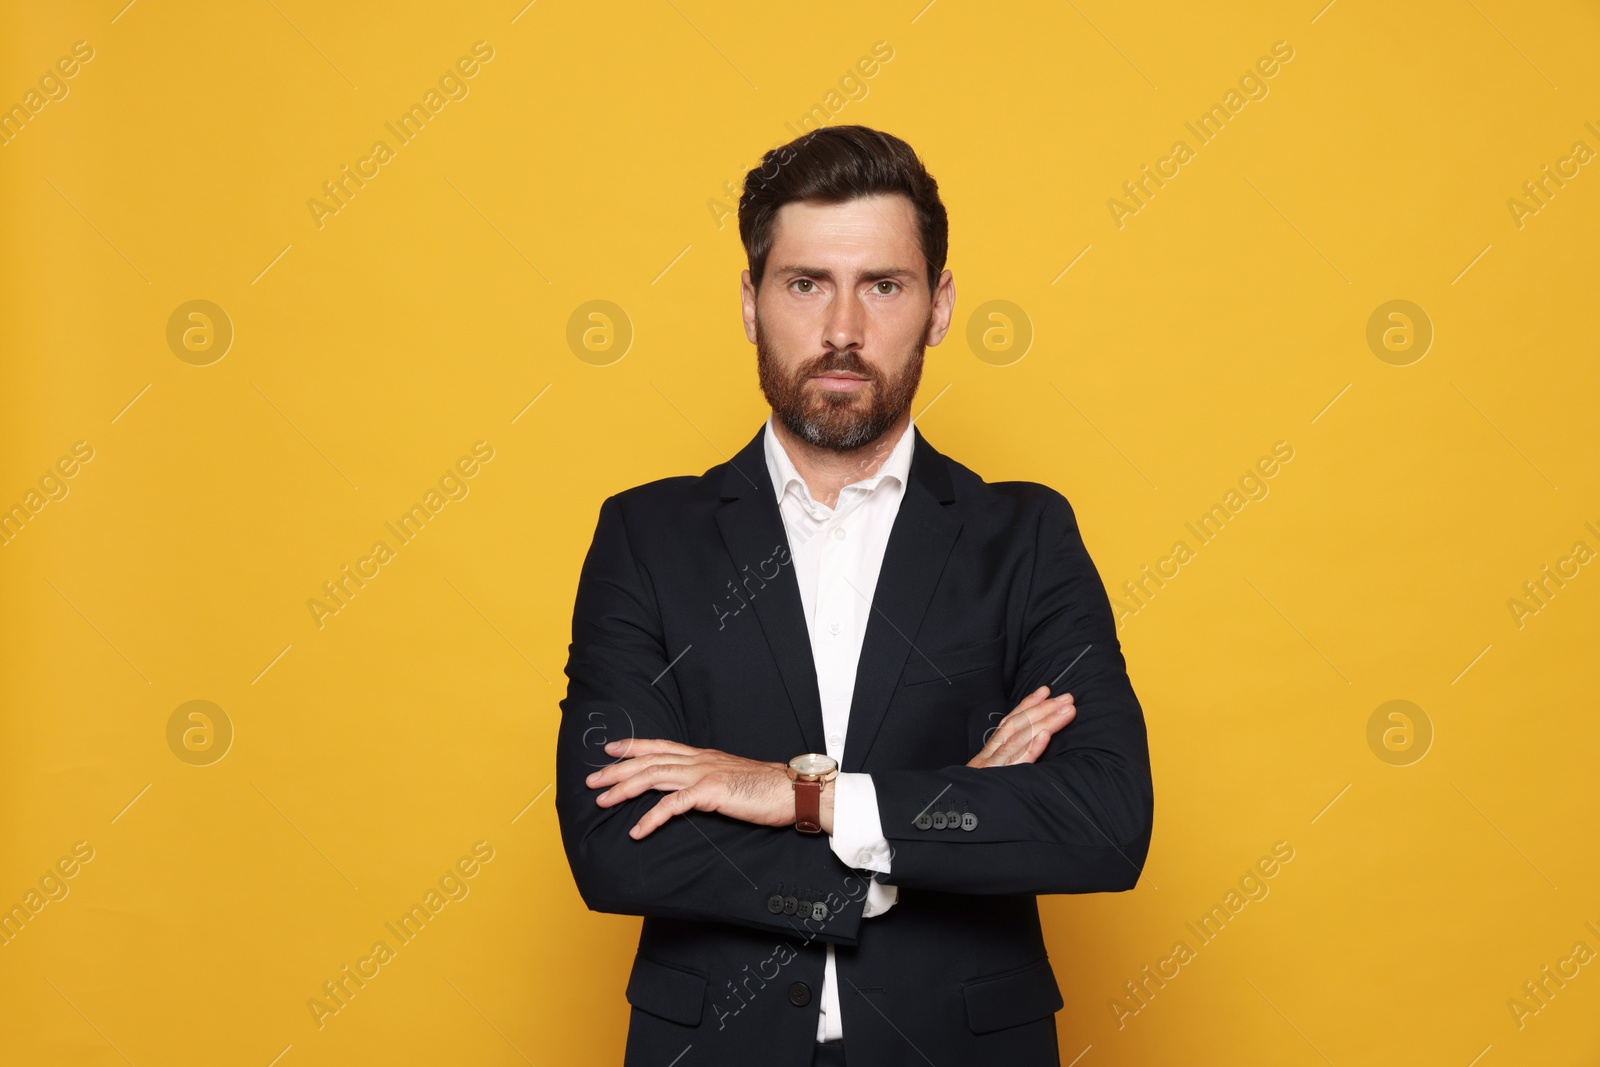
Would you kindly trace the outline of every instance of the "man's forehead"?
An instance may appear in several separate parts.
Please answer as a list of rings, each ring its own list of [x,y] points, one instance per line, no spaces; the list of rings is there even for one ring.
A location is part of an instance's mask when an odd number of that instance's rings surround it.
[[[814,201],[793,201],[780,208],[775,219],[773,251],[788,246],[822,249],[831,248],[905,252],[919,258],[914,209],[909,199],[899,193],[858,198],[840,203],[826,203]]]

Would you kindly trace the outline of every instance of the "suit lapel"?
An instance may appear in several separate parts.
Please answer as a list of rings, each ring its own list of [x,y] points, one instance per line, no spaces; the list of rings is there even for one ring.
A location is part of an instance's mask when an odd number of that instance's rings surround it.
[[[856,675],[845,746],[844,771],[860,771],[882,723],[927,608],[962,524],[955,510],[946,459],[913,426],[914,446],[908,482],[888,541],[873,598]],[[826,752],[817,675],[792,562],[763,584],[756,583],[750,601],[789,695],[791,708],[810,752]],[[756,573],[757,564],[771,557],[775,545],[790,547],[763,452],[764,427],[726,466],[722,477],[722,504],[715,517],[740,578]]]
[[[763,581],[758,565],[773,556],[775,546],[784,546],[784,558],[793,558],[763,451],[764,427],[726,466],[721,493],[723,502],[715,516],[740,580],[755,574],[750,601],[775,660],[808,751],[826,751],[818,681],[793,562],[780,567],[777,577]]]
[[[874,594],[855,680],[845,746],[843,772],[861,771],[890,704],[929,603],[941,577],[962,524],[955,508],[947,460],[914,427],[915,441],[908,481],[885,551]]]

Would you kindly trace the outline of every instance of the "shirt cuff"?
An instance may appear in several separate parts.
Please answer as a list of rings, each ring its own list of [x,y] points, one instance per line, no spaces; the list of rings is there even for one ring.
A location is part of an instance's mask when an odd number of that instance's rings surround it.
[[[849,867],[887,875],[891,868],[889,844],[882,832],[875,787],[868,773],[839,773],[834,780],[833,834],[830,839],[831,848],[839,859]],[[887,911],[898,901],[898,887],[870,879],[862,918],[869,918]]]
[[[880,916],[896,904],[898,899],[898,886],[888,885],[873,880],[868,882],[869,888],[862,915],[862,919]]]
[[[839,773],[834,780],[833,832],[830,841],[832,849],[841,861],[851,868],[887,873],[891,870],[889,845],[882,832],[875,788],[869,773]]]

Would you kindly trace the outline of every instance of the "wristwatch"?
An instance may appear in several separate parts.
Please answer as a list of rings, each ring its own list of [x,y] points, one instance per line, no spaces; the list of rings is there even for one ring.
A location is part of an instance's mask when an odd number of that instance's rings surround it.
[[[820,821],[820,799],[824,783],[834,780],[838,773],[838,764],[832,757],[817,753],[807,753],[795,757],[788,763],[788,775],[794,784],[796,812],[795,828],[802,833],[819,833],[822,829]]]

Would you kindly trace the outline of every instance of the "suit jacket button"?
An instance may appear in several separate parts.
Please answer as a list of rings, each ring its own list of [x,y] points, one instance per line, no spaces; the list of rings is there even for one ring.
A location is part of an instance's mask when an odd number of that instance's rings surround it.
[[[770,913],[777,914],[783,913],[784,905],[784,896],[775,894],[770,897],[767,902],[767,909]]]
[[[975,829],[978,823],[977,815],[971,812],[966,812],[962,814],[960,824],[962,829],[966,831],[971,831]]]
[[[788,999],[796,1006],[806,1006],[811,1001],[811,991],[805,983],[796,981],[790,985],[788,991]]]
[[[920,830],[928,830],[933,824],[933,816],[925,811],[917,816],[914,822],[915,826]]]
[[[813,903],[811,916],[813,920],[822,921],[827,918],[829,912],[826,903],[819,901]]]
[[[948,824],[948,818],[945,812],[940,811],[933,814],[932,819],[932,828],[938,830],[942,830],[946,828]]]
[[[783,900],[783,913],[787,915],[793,915],[796,913],[798,906],[797,898],[793,896],[786,896]]]

